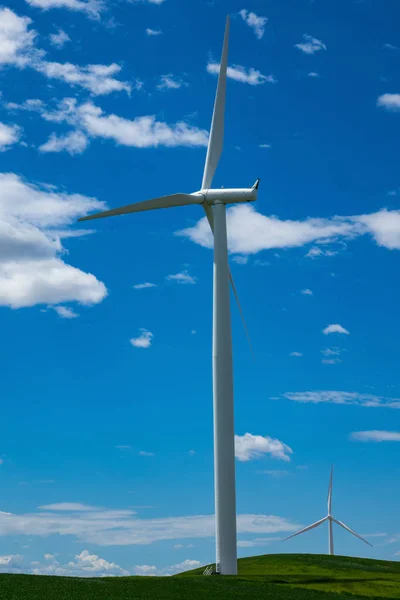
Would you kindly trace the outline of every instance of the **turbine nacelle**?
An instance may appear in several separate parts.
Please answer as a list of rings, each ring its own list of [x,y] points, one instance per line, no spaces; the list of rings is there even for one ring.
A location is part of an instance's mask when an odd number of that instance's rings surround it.
[[[213,205],[217,203],[230,204],[252,202],[257,200],[259,180],[258,178],[256,182],[251,188],[231,188],[209,189],[203,189],[189,195],[199,199],[201,204],[205,203],[209,205]]]

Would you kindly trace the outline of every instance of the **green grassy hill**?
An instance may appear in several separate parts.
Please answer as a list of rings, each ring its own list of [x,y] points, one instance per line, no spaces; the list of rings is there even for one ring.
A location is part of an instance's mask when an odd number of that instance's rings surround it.
[[[235,577],[201,575],[204,568],[171,577],[112,577],[87,579],[62,577],[0,574],[0,600],[280,600],[366,600],[370,598],[400,598],[400,563],[347,557],[319,555],[289,555],[285,554],[253,557],[239,560],[239,575]]]
[[[240,559],[238,563],[238,569],[239,577],[248,580],[260,580],[291,588],[325,591],[340,593],[355,594],[365,597],[388,598],[400,598],[400,562],[383,561],[350,557],[306,554],[279,554],[277,555],[265,555]],[[204,568],[180,574],[179,577],[198,576]]]

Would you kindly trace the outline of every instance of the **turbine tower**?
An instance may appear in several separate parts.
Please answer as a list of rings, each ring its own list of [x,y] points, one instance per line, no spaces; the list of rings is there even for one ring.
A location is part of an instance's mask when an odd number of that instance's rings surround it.
[[[327,506],[328,510],[328,514],[324,518],[301,530],[282,540],[285,541],[296,536],[319,526],[326,521],[328,521],[328,539],[329,555],[334,555],[333,528],[333,523],[335,523],[355,536],[363,541],[367,544],[372,547],[370,543],[342,522],[334,518],[331,513],[332,497],[333,464],[332,465],[329,484]]]
[[[227,231],[226,222],[226,205],[257,200],[259,178],[251,188],[238,188],[212,189],[212,182],[223,148],[225,103],[230,19],[228,15],[227,20],[211,127],[201,189],[190,194],[178,193],[129,205],[81,218],[79,221],[164,208],[192,205],[202,205],[214,236],[213,322],[212,364],[213,368],[214,467],[216,543],[216,573],[235,575],[237,571],[236,491],[235,485],[234,414],[232,348],[229,290],[230,281],[247,334],[246,326],[228,263]]]

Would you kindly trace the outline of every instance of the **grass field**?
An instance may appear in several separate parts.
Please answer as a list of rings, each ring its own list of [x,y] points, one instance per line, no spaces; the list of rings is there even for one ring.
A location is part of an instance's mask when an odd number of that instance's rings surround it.
[[[400,598],[400,563],[335,556],[315,555],[266,555],[239,560],[239,573],[238,577],[204,576],[199,574],[204,568],[174,577],[134,577],[78,578],[7,574],[0,575],[0,600],[215,600],[337,600],[341,599],[364,600],[368,598]]]

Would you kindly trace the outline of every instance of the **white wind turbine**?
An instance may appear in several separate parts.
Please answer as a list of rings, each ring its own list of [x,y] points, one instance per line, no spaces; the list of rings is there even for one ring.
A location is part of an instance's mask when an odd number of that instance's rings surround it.
[[[329,555],[334,555],[333,530],[333,522],[340,526],[355,536],[363,541],[367,544],[372,547],[370,543],[342,522],[334,518],[331,513],[332,495],[333,464],[332,464],[328,494],[328,513],[326,517],[299,531],[284,539],[283,541],[285,541],[296,536],[319,526],[326,521],[328,521],[328,537]]]
[[[229,284],[230,281],[243,321],[243,316],[228,262],[227,232],[226,223],[226,205],[257,200],[259,178],[251,188],[238,188],[212,189],[212,182],[223,148],[225,102],[230,19],[228,15],[227,19],[214,108],[201,189],[193,194],[179,193],[129,205],[81,218],[80,221],[157,209],[198,204],[202,205],[214,236],[213,324],[212,362],[213,366],[214,465],[215,493],[216,553],[216,571],[222,574],[237,574],[237,547],[235,469],[234,421],[232,346],[230,311]]]

